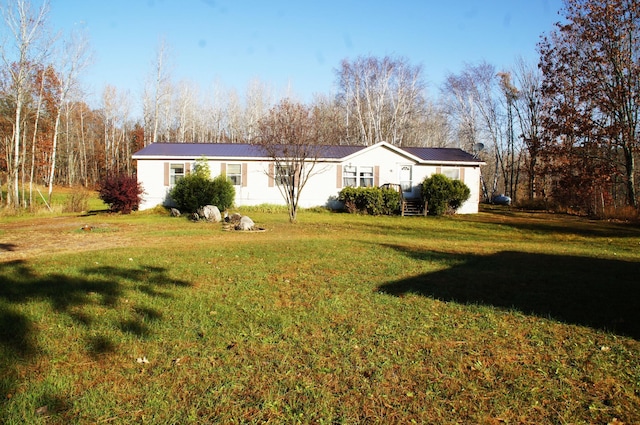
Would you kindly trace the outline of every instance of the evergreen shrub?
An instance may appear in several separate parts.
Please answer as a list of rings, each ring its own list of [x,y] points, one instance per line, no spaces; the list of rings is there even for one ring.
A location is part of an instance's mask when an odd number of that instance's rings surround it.
[[[427,206],[429,215],[442,215],[446,213],[454,213],[470,196],[470,189],[462,182],[458,180],[453,180],[441,174],[435,174],[424,179],[422,183],[422,197]]]
[[[401,202],[399,193],[393,189],[373,187],[346,187],[339,192],[338,200],[344,204],[346,210],[351,213],[357,213],[373,215],[389,215],[397,213],[400,208]]]
[[[195,213],[201,207],[208,205],[216,205],[221,212],[227,209],[233,204],[235,196],[235,190],[232,183],[223,174],[213,179],[207,178],[204,173],[197,173],[197,172],[186,176],[178,181],[170,192],[170,196],[180,211],[190,213]]]

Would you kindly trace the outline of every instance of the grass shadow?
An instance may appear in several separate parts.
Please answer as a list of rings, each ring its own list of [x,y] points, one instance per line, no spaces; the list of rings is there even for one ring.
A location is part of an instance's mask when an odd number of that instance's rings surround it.
[[[537,254],[507,251],[485,256],[411,250],[404,247],[387,245],[415,259],[450,264],[450,268],[383,284],[377,290],[396,296],[412,293],[437,299],[465,304],[476,304],[516,310],[525,313],[569,323],[613,332],[640,340],[640,263],[577,256]]]
[[[39,327],[22,307],[28,303],[39,302],[47,302],[57,314],[65,315],[88,331],[92,328],[93,324],[105,319],[87,312],[93,310],[88,307],[116,308],[127,292],[138,291],[151,296],[164,296],[170,292],[168,288],[178,286],[191,286],[188,282],[170,278],[164,268],[142,266],[137,268],[111,267],[100,267],[85,269],[75,276],[60,274],[40,274],[23,260],[0,263],[0,356],[0,400],[7,400],[7,396],[17,384],[16,363],[32,360],[40,354],[41,348],[35,343]],[[145,337],[150,334],[146,321],[161,320],[162,314],[158,311],[150,308],[138,307],[130,320],[119,324],[119,329],[123,332]],[[87,336],[87,353],[93,356],[107,354],[115,350],[117,343],[104,336]]]

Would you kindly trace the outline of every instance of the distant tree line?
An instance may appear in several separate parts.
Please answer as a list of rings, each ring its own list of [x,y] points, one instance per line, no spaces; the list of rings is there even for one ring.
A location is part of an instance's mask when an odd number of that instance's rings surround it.
[[[243,94],[216,83],[205,90],[187,81],[176,82],[171,75],[168,46],[161,43],[139,100],[113,86],[104,87],[99,103],[92,107],[78,80],[92,57],[84,35],[52,36],[47,24],[48,1],[36,8],[26,0],[13,0],[2,3],[3,22],[0,73],[0,165],[1,205],[10,208],[30,208],[34,187],[48,187],[50,197],[54,185],[94,187],[109,175],[136,172],[130,156],[137,150],[153,142],[260,143],[268,136],[277,142],[278,135],[273,133],[274,113],[305,109],[305,123],[301,123],[317,144],[371,145],[382,140],[400,146],[459,147],[477,155],[487,163],[482,170],[481,188],[485,201],[502,192],[510,196],[514,203],[534,207],[555,207],[586,214],[603,215],[613,211],[638,207],[638,179],[640,72],[640,4],[634,0],[564,0],[562,20],[539,41],[540,63],[532,64],[520,59],[509,69],[499,69],[485,62],[464,65],[459,72],[449,74],[437,92],[429,94],[422,66],[411,64],[407,58],[363,56],[343,60],[335,70],[335,93],[317,94],[311,101],[303,102],[290,93],[278,97],[268,83],[252,80]]]

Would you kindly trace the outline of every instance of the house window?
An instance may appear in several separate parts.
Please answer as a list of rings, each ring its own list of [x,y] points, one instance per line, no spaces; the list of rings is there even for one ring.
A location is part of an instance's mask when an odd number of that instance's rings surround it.
[[[346,187],[353,187],[357,186],[357,168],[354,166],[344,166],[343,169],[343,186]]]
[[[242,168],[241,164],[227,164],[226,168],[226,172],[227,178],[231,181],[234,186],[242,186]]]
[[[185,174],[185,167],[183,163],[171,163],[169,169],[169,180],[170,186],[175,185],[180,179],[184,178]]]
[[[283,186],[289,186],[289,184],[292,180],[293,176],[293,168],[288,165],[277,165],[276,168],[275,180],[276,184]]]
[[[447,177],[453,180],[459,180],[460,178],[460,170],[459,168],[449,167],[443,167],[442,170],[442,174]]]
[[[363,187],[372,187],[374,184],[374,174],[373,167],[360,167],[359,170],[359,174],[360,186]]]
[[[370,166],[343,166],[343,187],[370,187],[374,186],[374,167]]]

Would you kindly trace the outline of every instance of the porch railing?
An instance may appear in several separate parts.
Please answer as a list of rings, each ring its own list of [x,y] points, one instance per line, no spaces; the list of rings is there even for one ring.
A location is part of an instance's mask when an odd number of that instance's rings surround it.
[[[401,216],[410,215],[427,215],[427,207],[426,202],[423,202],[421,198],[406,198],[400,184],[385,183],[379,187],[383,188],[394,189],[400,194],[401,206]]]

